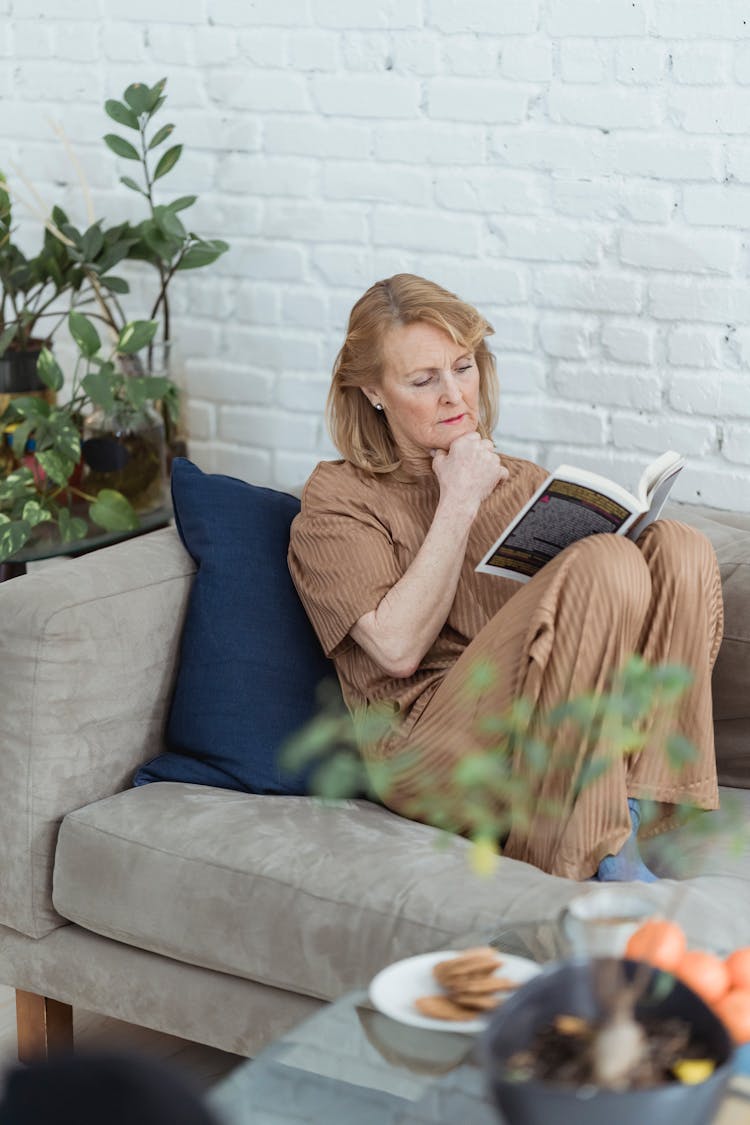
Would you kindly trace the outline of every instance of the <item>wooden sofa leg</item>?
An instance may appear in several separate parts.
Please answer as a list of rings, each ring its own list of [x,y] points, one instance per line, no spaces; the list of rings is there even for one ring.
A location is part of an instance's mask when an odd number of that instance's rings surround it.
[[[39,1059],[47,1059],[51,1053],[73,1049],[73,1011],[70,1005],[37,994],[16,989],[17,1040],[19,1062],[26,1063]]]

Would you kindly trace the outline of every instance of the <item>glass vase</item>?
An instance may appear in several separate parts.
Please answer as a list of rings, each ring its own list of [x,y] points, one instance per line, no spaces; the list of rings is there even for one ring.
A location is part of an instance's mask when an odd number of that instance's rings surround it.
[[[165,432],[163,419],[157,410],[148,404],[137,410],[116,410],[112,412],[99,408],[85,418],[82,430],[82,457],[85,469],[82,484],[83,491],[96,494],[104,488],[117,490],[128,499],[137,513],[147,513],[165,504],[167,485]]]

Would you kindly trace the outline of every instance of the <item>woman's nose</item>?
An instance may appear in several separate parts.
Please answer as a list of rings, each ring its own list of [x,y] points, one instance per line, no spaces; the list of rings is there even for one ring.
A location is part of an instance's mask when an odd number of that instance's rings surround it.
[[[452,402],[460,401],[461,393],[458,382],[452,372],[443,372],[441,379],[441,396],[445,401]]]

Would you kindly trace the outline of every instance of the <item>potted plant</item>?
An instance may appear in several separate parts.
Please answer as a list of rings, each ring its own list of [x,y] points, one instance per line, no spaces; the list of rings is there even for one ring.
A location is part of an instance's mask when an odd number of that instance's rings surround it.
[[[701,1050],[706,1056],[700,1096],[694,1091],[686,1097],[695,1114],[684,1121],[704,1122],[727,1077],[734,1049],[724,1026],[696,993],[670,972],[656,972],[649,958],[636,966],[616,957],[586,959],[555,968],[528,983],[500,1008],[486,1040],[485,1061],[489,1081],[513,1124],[532,1125],[557,1119],[635,1123],[652,1117],[643,1090],[632,1090],[642,1076],[654,1042],[675,1017],[682,1021],[673,1046],[675,1064]],[[452,786],[431,786],[428,773],[410,811],[418,819],[469,835],[474,844],[469,856],[476,871],[484,874],[498,862],[499,844],[512,825],[527,823],[540,808],[538,780],[549,775],[551,733],[566,723],[578,743],[597,748],[566,787],[556,786],[561,796],[544,804],[549,823],[562,837],[580,797],[620,756],[638,752],[655,730],[660,731],[665,753],[676,771],[692,758],[694,749],[669,723],[669,712],[691,679],[686,668],[647,665],[640,657],[631,657],[606,692],[568,699],[545,714],[534,713],[529,702],[521,698],[482,726],[481,752],[465,756],[454,772]],[[286,750],[290,769],[318,764],[312,788],[326,799],[359,794],[383,798],[403,766],[414,767],[411,753],[408,762],[379,761],[365,768],[355,746],[379,739],[394,720],[373,711],[355,724],[332,698],[312,724],[302,730]],[[565,1047],[576,1061],[585,1063],[561,1094],[558,1080],[536,1073],[529,1055],[546,1056],[558,1017],[567,1022]],[[651,1083],[659,1104],[681,1102],[673,1088],[688,1080],[677,1070]],[[489,666],[477,664],[465,687],[468,693],[486,689],[495,674]],[[684,808],[678,818],[702,832],[710,817]],[[596,1104],[596,1116],[584,1117],[582,1105]],[[526,1060],[510,1059],[521,1047],[526,1051]],[[522,772],[512,768],[520,756],[525,763]],[[644,820],[654,811],[642,804]]]

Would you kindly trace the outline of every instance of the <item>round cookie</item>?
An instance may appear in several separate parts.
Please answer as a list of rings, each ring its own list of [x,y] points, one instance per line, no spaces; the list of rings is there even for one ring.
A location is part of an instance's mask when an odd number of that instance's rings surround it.
[[[459,1022],[475,1018],[475,1011],[459,1005],[445,995],[434,995],[432,996],[418,997],[414,1002],[416,1008],[423,1015],[430,1018]]]

